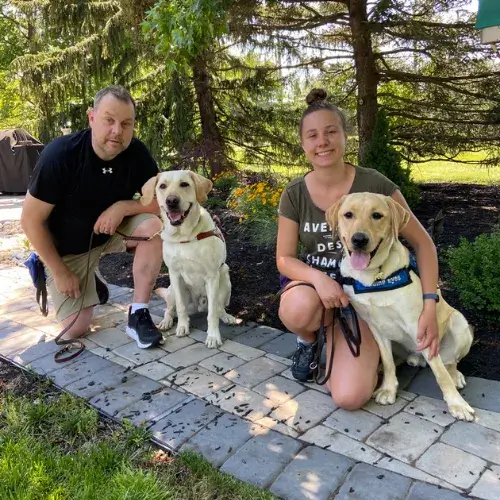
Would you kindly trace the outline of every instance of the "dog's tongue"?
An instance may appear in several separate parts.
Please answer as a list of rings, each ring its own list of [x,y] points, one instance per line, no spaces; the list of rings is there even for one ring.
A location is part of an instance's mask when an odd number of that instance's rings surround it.
[[[173,211],[169,212],[169,217],[172,222],[177,222],[182,219],[182,212],[178,211]]]
[[[370,259],[370,255],[369,253],[361,252],[352,252],[350,256],[350,260],[351,266],[354,270],[364,270],[369,265]]]

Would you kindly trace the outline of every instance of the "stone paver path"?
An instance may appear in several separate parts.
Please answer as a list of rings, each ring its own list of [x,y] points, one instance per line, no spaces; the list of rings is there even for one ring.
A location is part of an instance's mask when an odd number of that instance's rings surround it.
[[[500,499],[500,383],[471,377],[462,393],[477,410],[479,420],[475,423],[458,422],[450,416],[431,373],[405,366],[399,369],[400,390],[395,404],[384,408],[372,401],[361,410],[349,412],[335,406],[324,387],[296,382],[291,376],[290,367],[295,339],[291,334],[256,324],[220,327],[225,340],[220,349],[208,349],[204,346],[206,318],[193,317],[190,337],[169,336],[161,348],[141,350],[125,335],[126,309],[133,293],[130,289],[111,286],[110,304],[98,307],[92,331],[85,340],[87,349],[79,358],[63,364],[56,364],[52,358],[56,348],[53,339],[59,330],[52,316],[44,319],[38,311],[27,270],[22,267],[0,268],[0,355],[52,378],[57,385],[82,398],[109,416],[148,426],[157,443],[173,451],[195,449],[222,470],[288,500],[364,499],[455,500],[465,498]],[[159,322],[164,306],[158,298],[153,298],[150,306],[155,320]]]

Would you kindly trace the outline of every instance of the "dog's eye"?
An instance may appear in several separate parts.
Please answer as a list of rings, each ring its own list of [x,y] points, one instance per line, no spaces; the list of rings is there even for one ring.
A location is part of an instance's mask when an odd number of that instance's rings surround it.
[[[167,187],[165,183],[163,183],[159,185],[159,189],[164,190],[162,189],[166,189],[166,187]]]
[[[350,212],[346,212],[344,215],[344,216],[346,219],[350,219],[353,218],[353,213],[349,211]]]
[[[376,220],[381,220],[379,219],[383,218],[383,215],[382,214],[378,212],[375,212],[372,214],[372,218]]]
[[[186,188],[184,187],[189,187],[189,183],[185,182],[181,182],[180,185],[180,187]]]

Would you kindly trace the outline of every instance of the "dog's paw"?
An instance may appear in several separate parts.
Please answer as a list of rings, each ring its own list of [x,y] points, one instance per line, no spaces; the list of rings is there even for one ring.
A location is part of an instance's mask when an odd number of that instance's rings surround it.
[[[222,340],[219,331],[210,332],[210,330],[207,334],[207,336],[205,344],[208,348],[216,348],[222,345]]]
[[[459,420],[463,420],[471,422],[476,420],[475,412],[471,406],[464,400],[462,403],[448,405],[448,409],[450,414],[455,418]]]
[[[189,335],[189,323],[178,323],[176,330],[176,336],[179,337],[183,337]]]
[[[395,403],[396,397],[397,389],[387,389],[381,387],[374,392],[373,397],[378,404],[385,405],[390,405]]]
[[[425,367],[426,363],[425,358],[420,354],[415,354],[417,353],[413,354],[412,354],[407,357],[407,364],[411,366],[416,367],[420,366],[421,367]]]
[[[233,325],[238,323],[238,319],[231,315],[226,312],[224,312],[220,317],[223,323],[230,325]]]
[[[456,388],[459,389],[463,389],[466,385],[466,381],[464,376],[460,371],[456,370],[455,369],[454,373],[450,373],[450,375]]]
[[[174,320],[172,316],[169,315],[164,317],[157,327],[161,330],[167,330],[171,329],[174,323]]]

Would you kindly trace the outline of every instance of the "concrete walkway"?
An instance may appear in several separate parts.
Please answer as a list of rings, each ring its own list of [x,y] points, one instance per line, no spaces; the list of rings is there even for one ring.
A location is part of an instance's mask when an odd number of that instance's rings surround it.
[[[158,443],[171,450],[195,449],[222,470],[288,500],[302,499],[459,500],[465,498],[500,499],[500,383],[471,377],[463,394],[479,415],[478,423],[457,422],[448,413],[431,374],[405,366],[398,372],[401,389],[395,405],[383,407],[371,402],[359,411],[349,412],[336,408],[324,388],[311,384],[300,384],[293,380],[289,366],[295,343],[294,335],[254,324],[221,328],[225,341],[220,349],[207,349],[204,345],[206,323],[202,317],[193,317],[190,337],[168,337],[163,348],[141,350],[124,333],[127,306],[131,300],[131,289],[112,286],[110,304],[97,307],[93,330],[84,341],[88,349],[78,358],[62,365],[54,363],[53,354],[57,349],[52,339],[60,331],[52,318],[43,318],[38,311],[27,270],[23,266],[0,269],[0,355],[52,378],[59,387],[88,400],[90,404],[112,417],[147,425]],[[164,305],[156,298],[150,303],[155,322],[159,321]]]

